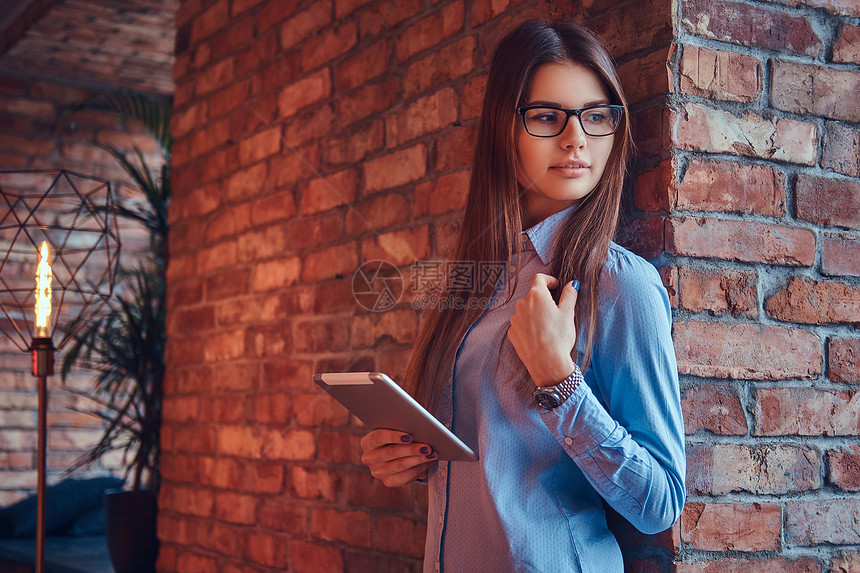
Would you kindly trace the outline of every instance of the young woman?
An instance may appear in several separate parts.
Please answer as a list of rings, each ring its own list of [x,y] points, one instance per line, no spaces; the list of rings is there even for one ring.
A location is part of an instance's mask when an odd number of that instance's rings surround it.
[[[682,419],[668,299],[655,268],[613,242],[630,140],[627,108],[614,67],[604,48],[589,31],[574,25],[527,22],[503,38],[493,57],[479,128],[468,201],[456,252],[457,261],[506,261],[510,271],[484,289],[448,290],[445,307],[429,309],[405,374],[404,386],[479,454],[479,462],[439,462],[427,444],[412,443],[410,436],[387,430],[373,430],[362,441],[364,463],[390,488],[426,478],[429,486],[429,512],[424,571],[460,572],[620,572],[623,568],[619,546],[606,525],[605,502],[645,534],[669,528],[679,516],[685,499],[685,462]],[[489,305],[469,305],[475,297],[489,300]]]

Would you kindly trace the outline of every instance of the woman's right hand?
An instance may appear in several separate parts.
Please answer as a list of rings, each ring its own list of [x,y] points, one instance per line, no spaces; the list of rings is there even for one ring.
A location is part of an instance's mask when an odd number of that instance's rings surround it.
[[[436,453],[432,451],[429,445],[418,443],[413,443],[410,435],[403,432],[384,429],[371,430],[361,441],[363,451],[361,461],[370,468],[371,473],[375,478],[379,479],[388,487],[398,487],[409,483],[422,476],[437,458]]]

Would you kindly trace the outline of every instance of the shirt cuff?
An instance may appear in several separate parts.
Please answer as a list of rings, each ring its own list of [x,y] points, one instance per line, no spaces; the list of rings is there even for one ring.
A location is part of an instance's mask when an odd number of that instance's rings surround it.
[[[586,383],[581,383],[564,403],[552,410],[544,410],[540,412],[541,418],[557,440],[572,457],[582,456],[601,446],[617,428],[618,424],[605,410]]]

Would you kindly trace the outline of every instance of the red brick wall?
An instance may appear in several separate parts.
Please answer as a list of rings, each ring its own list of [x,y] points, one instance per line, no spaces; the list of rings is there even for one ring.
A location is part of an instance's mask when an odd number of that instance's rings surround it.
[[[689,506],[681,523],[667,533],[646,538],[617,524],[632,570],[669,571],[673,558],[689,569],[709,560],[737,562],[738,570],[778,570],[782,562],[817,572],[842,558],[839,546],[858,543],[844,527],[828,532],[825,526],[857,516],[858,421],[856,416],[857,342],[849,325],[857,321],[857,143],[856,92],[856,17],[848,3],[823,6],[690,2],[538,2],[188,0],[178,10],[169,333],[159,531],[161,571],[415,571],[423,549],[426,492],[420,487],[386,490],[360,465],[360,425],[314,387],[309,376],[315,371],[376,369],[400,376],[418,325],[410,283],[412,263],[445,259],[459,223],[490,48],[510,26],[529,16],[581,17],[603,36],[616,58],[631,100],[639,152],[624,241],[660,265],[676,307],[675,331],[689,443]],[[392,262],[403,272],[405,295],[393,309],[380,313],[363,310],[351,294],[352,275],[359,265],[377,258]],[[815,65],[815,98],[799,81]],[[733,25],[726,9],[742,14]]]
[[[92,112],[80,113],[72,117],[63,115],[74,104],[80,103],[92,96],[93,90],[49,80],[25,79],[0,73],[0,170],[66,169],[77,173],[119,181],[127,181],[125,173],[108,154],[97,147],[96,143],[106,143],[121,149],[130,149],[133,144],[140,148],[151,165],[157,166],[160,155],[153,141],[141,133],[140,127],[123,125],[117,118]],[[22,352],[5,336],[0,335],[0,506],[5,506],[34,493],[36,488],[37,398],[37,379],[31,375],[30,356]],[[95,444],[100,436],[100,422],[94,417],[70,410],[92,407],[87,401],[67,390],[90,390],[92,375],[74,370],[65,386],[58,375],[49,378],[48,443],[48,485],[60,480],[60,475],[86,448]],[[131,261],[135,252],[147,247],[147,239],[138,229],[122,226],[124,260]],[[120,473],[121,456],[110,454],[98,465],[75,473],[74,477],[82,478],[89,474]],[[27,181],[39,181],[47,191],[51,176],[26,176]],[[8,188],[15,178],[0,174],[0,185]],[[62,356],[59,352],[56,357],[57,373]]]
[[[852,571],[860,568],[857,528],[851,525],[858,515],[860,407],[858,360],[860,341],[853,328],[860,320],[860,216],[860,65],[856,2],[808,3],[792,7],[771,3],[683,0],[671,66],[673,94],[664,125],[671,138],[670,154],[641,181],[636,200],[641,209],[666,212],[664,273],[677,306],[674,334],[681,378],[688,445],[688,502],[681,520],[682,563],[678,572],[713,571]]]

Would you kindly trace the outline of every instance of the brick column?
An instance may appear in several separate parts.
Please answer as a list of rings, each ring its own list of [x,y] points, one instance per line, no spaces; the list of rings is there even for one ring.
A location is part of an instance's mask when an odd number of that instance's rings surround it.
[[[688,503],[682,518],[676,571],[810,571],[853,570],[860,565],[856,528],[845,526],[858,516],[857,481],[848,468],[858,466],[860,424],[857,355],[860,345],[854,329],[860,319],[859,176],[860,67],[856,3],[800,4],[683,0],[675,14],[675,39],[667,61],[671,82],[661,126],[666,150],[643,160],[633,199],[641,220],[665,218],[660,264],[676,310],[674,332],[688,439]]]

